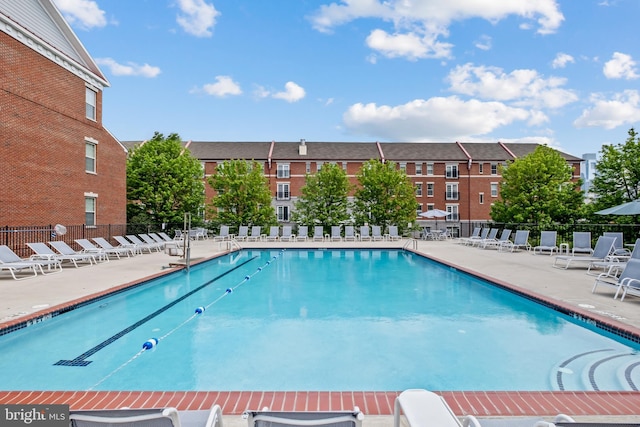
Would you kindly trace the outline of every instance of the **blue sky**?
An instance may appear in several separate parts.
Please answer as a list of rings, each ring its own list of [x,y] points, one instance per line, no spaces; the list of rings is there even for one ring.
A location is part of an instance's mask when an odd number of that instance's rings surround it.
[[[640,123],[640,44],[638,40],[639,0],[627,0],[241,0],[53,0],[112,85],[104,91],[103,123],[120,141],[149,139],[155,131],[179,134],[184,141],[335,141],[539,142],[578,156],[600,150],[603,144],[625,142],[628,130]]]

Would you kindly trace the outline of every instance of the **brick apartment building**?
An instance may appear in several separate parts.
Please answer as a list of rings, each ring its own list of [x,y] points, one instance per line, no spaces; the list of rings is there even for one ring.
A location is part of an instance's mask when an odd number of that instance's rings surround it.
[[[0,5],[0,173],[2,180],[0,191],[0,226],[42,225],[51,224],[122,224],[126,222],[126,148],[102,126],[102,90],[110,84],[62,16],[50,0],[1,0]]]
[[[470,223],[490,220],[491,205],[499,196],[499,183],[501,179],[498,166],[533,152],[538,144],[504,143],[379,143],[309,142],[302,140],[298,142],[186,142],[186,146],[194,156],[202,162],[206,176],[213,174],[217,165],[224,160],[235,159],[255,160],[262,164],[273,196],[273,202],[279,221],[289,223],[291,213],[305,183],[305,175],[317,172],[324,162],[342,165],[353,185],[357,182],[356,175],[363,163],[371,159],[395,162],[399,168],[404,169],[416,187],[416,200],[419,206],[416,212],[416,221],[427,226],[430,222],[417,216],[421,212],[436,208],[448,211],[451,215],[442,221],[455,233],[466,232]],[[564,153],[560,153],[572,167],[577,180],[580,176],[580,158]],[[206,185],[206,199],[210,200],[214,195],[214,190]]]

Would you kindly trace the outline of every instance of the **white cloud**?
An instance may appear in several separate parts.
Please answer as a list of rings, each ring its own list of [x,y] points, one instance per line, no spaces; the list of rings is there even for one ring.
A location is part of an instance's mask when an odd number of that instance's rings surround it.
[[[96,2],[92,0],[55,0],[53,1],[70,25],[76,25],[83,29],[90,29],[96,27],[103,27],[107,25],[107,21],[105,17],[105,11],[101,10]]]
[[[139,76],[151,78],[158,76],[161,72],[160,67],[151,66],[147,64],[141,65],[132,62],[128,62],[126,65],[120,64],[111,58],[96,58],[96,64],[108,67],[111,73],[116,76]]]
[[[612,57],[612,59],[606,62],[603,68],[603,72],[606,77],[610,79],[618,79],[622,78],[628,80],[640,77],[637,72],[636,63],[630,55],[624,54],[619,52],[615,52]]]
[[[241,91],[240,85],[234,82],[232,78],[228,76],[221,76],[216,76],[216,83],[211,83],[205,84],[202,88],[206,94],[218,97],[225,97],[229,95],[238,95],[242,94],[242,89]]]
[[[628,90],[617,94],[611,99],[606,99],[602,96],[597,94],[591,96],[592,107],[583,111],[582,115],[572,123],[578,128],[591,127],[601,127],[607,129],[613,129],[621,125],[637,123],[640,119],[640,93],[636,90]]]
[[[183,14],[178,14],[176,19],[179,25],[188,33],[197,37],[210,37],[212,34],[211,28],[216,24],[216,18],[221,14],[215,8],[213,4],[206,3],[204,0],[178,0],[178,6]]]
[[[573,63],[575,62],[574,57],[565,53],[559,52],[556,56],[551,64],[553,68],[564,68],[569,63]]]
[[[436,97],[426,100],[418,99],[402,105],[394,106],[358,103],[351,106],[343,115],[343,121],[347,129],[353,133],[370,135],[391,140],[416,141],[437,141],[468,140],[475,136],[485,135],[502,126],[508,125],[516,121],[524,121],[532,118],[531,113],[524,109],[511,107],[499,102],[484,102],[477,100],[464,101],[454,95],[450,97]]]
[[[327,5],[322,5],[310,18],[314,29],[323,32],[329,32],[335,27],[357,19],[377,19],[391,24],[394,30],[374,29],[367,38],[368,45],[373,49],[388,57],[405,57],[412,60],[419,58],[450,58],[452,45],[438,40],[448,36],[448,27],[454,22],[477,18],[486,20],[493,23],[510,16],[516,16],[528,21],[536,21],[539,34],[547,34],[555,32],[564,19],[555,0],[493,0],[489,1],[467,0],[460,0],[444,2],[440,0],[407,1],[403,0],[338,0]]]
[[[289,81],[285,85],[285,90],[278,92],[273,92],[268,90],[261,86],[257,86],[254,91],[254,95],[260,98],[265,98],[269,97],[277,99],[281,99],[286,101],[290,103],[296,102],[304,98],[306,95],[305,89],[294,82]]]
[[[451,91],[458,93],[490,100],[509,101],[519,106],[533,106],[539,108],[559,108],[578,99],[574,92],[561,87],[566,83],[566,79],[557,77],[543,78],[536,70],[524,69],[514,70],[507,74],[500,68],[496,67],[474,66],[471,62],[454,68],[447,77]]]
[[[492,47],[492,38],[489,36],[485,35],[481,35],[479,39],[475,41],[475,44],[476,48],[483,50],[490,50]]]

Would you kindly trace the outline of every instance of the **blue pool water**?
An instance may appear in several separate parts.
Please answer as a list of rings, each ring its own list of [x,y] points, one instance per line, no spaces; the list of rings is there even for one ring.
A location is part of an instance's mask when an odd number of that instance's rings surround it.
[[[243,250],[159,279],[0,337],[0,389],[8,390],[401,390],[411,388],[438,390],[629,390],[639,385],[637,345],[478,279],[409,252],[393,250]],[[142,346],[151,338],[158,338],[158,345],[145,351]],[[199,306],[206,309],[201,315],[194,312]]]

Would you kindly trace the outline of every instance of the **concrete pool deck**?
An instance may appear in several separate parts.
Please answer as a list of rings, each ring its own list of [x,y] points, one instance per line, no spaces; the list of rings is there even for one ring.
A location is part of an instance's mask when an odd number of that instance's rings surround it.
[[[511,253],[462,246],[451,241],[409,241],[405,240],[391,242],[239,242],[243,248],[400,248],[404,247],[461,269],[491,279],[501,285],[524,291],[539,299],[593,319],[636,336],[640,335],[640,299],[631,297],[622,302],[614,299],[612,289],[604,288],[595,294],[590,292],[595,278],[586,274],[586,265],[567,270],[552,268],[553,257],[522,252]],[[350,409],[356,404],[369,416],[387,416],[392,412],[394,399],[398,392],[235,392],[231,391],[146,393],[142,392],[0,392],[0,403],[69,403],[75,408],[172,405],[182,409],[207,409],[214,401],[222,405],[224,415],[236,415],[248,408],[257,409],[263,407],[310,410]],[[79,268],[65,267],[63,272],[15,282],[6,271],[0,274],[0,329],[22,323],[27,319],[38,320],[50,312],[68,305],[72,301],[85,300],[96,294],[112,291],[149,277],[164,274],[178,259],[161,252]],[[561,412],[580,417],[614,416],[628,420],[640,415],[640,392],[457,392],[439,391],[457,415],[472,414],[479,416],[522,416],[535,415],[552,416]],[[191,258],[194,262],[228,252],[228,245],[209,240],[192,241]]]

